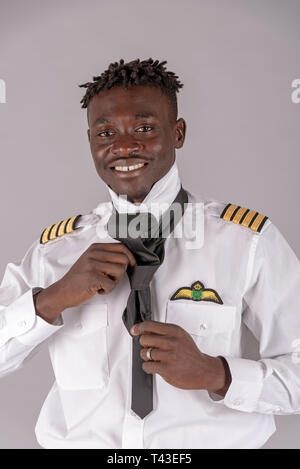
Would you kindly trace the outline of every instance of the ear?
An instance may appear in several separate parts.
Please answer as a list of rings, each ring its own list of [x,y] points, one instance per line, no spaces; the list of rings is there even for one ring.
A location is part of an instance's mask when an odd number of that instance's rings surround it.
[[[178,149],[182,147],[184,143],[186,132],[186,123],[184,119],[183,118],[179,118],[176,122],[175,131],[175,148]]]

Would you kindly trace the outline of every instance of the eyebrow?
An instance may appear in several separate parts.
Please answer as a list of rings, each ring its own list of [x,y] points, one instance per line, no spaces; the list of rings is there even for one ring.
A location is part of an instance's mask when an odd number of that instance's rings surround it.
[[[135,115],[135,119],[137,120],[141,118],[154,118],[155,116],[151,114],[141,113],[139,113]],[[99,124],[105,123],[109,123],[112,121],[108,119],[103,117],[104,118],[100,118],[96,119],[94,123],[93,122],[93,126]]]

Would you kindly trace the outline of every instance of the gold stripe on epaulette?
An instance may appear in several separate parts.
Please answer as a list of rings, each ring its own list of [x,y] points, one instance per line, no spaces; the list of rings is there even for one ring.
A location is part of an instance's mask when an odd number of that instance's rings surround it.
[[[63,235],[64,233],[65,235],[65,227],[67,223],[70,219],[65,219],[67,220],[63,220],[60,224],[57,235],[59,237]]]
[[[231,218],[233,214],[238,207],[237,205],[231,204],[230,205],[226,211],[226,213],[225,213],[223,218],[228,221],[230,221]]]
[[[252,220],[256,214],[256,213],[258,213],[253,210],[249,210],[249,211],[246,215],[242,222],[239,223],[246,227],[250,227],[248,226],[250,225]]]
[[[231,221],[237,224],[239,224],[251,229],[256,232],[260,232],[268,217],[265,216],[256,211],[252,210],[233,204],[228,204],[225,208],[219,217],[227,221]]]
[[[48,236],[48,239],[51,240],[56,238],[56,235],[57,229],[60,223],[56,223],[58,224],[53,225],[53,227],[52,227]]]
[[[258,214],[258,215],[254,222],[252,223],[251,228],[256,231],[258,231],[258,229],[261,225],[265,218],[266,219],[268,218],[261,214]]]
[[[66,226],[65,231],[67,233],[69,233],[73,231],[73,225],[75,221],[76,217],[77,216],[75,216],[71,218],[68,222]]]
[[[231,221],[235,221],[234,222],[239,224],[241,220],[241,219],[247,210],[248,209],[240,207],[234,216],[233,220]]]
[[[76,230],[75,226],[77,221],[81,215],[77,215],[59,222],[48,227],[43,231],[41,236],[40,241],[41,244],[45,244],[52,240],[72,232]]]
[[[49,233],[50,232],[53,225],[52,225],[48,227],[43,231],[43,232],[41,236],[41,238],[40,242],[43,244],[47,242],[48,241],[48,237]]]

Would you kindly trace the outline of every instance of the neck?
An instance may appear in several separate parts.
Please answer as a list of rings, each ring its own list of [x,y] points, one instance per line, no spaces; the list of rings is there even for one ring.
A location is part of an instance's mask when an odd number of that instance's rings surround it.
[[[132,213],[136,213],[140,204],[144,210],[151,211],[150,204],[160,204],[171,205],[171,204],[179,191],[181,185],[176,162],[174,163],[168,172],[158,181],[154,184],[148,194],[143,199],[137,198],[132,198],[131,200],[121,197],[110,188],[107,186],[113,203],[115,207],[120,213],[125,212]]]
[[[127,197],[127,200],[131,203],[136,205],[140,205],[146,197],[149,194],[147,194],[142,198],[134,198],[136,197],[131,198]]]

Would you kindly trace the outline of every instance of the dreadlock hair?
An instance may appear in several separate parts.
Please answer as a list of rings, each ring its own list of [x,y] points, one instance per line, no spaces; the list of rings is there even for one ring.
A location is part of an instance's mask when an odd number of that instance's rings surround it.
[[[120,59],[120,62],[111,63],[106,71],[99,76],[93,77],[93,82],[88,82],[78,86],[87,89],[85,94],[80,102],[83,108],[87,108],[93,97],[102,91],[113,87],[120,86],[127,90],[130,86],[152,86],[160,88],[163,93],[169,98],[176,121],[178,110],[176,93],[184,86],[173,72],[167,71],[164,65],[168,62],[150,59],[141,61],[137,59],[125,64],[123,59]]]

